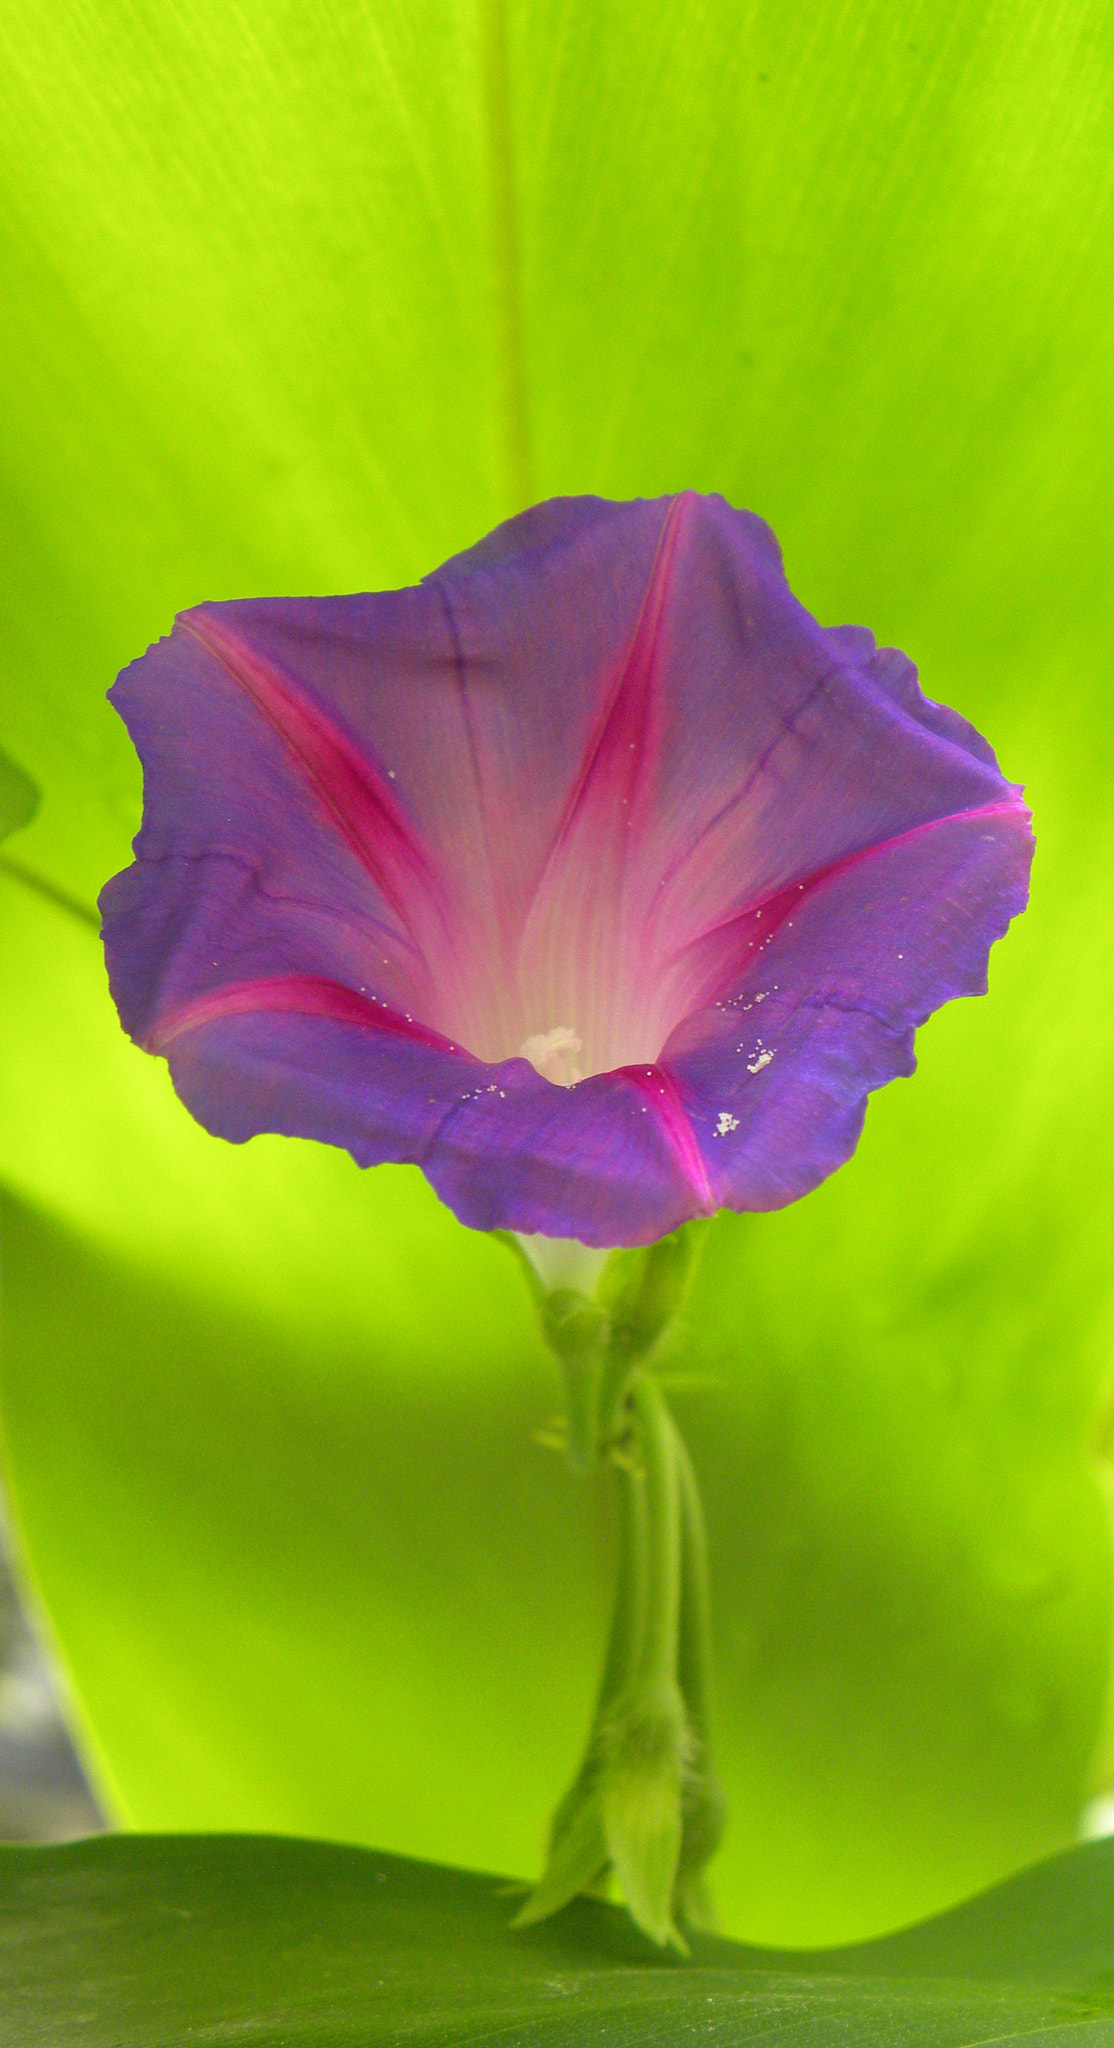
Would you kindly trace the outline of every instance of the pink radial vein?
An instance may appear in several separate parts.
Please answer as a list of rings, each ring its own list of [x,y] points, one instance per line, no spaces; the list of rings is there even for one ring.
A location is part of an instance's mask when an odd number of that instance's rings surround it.
[[[709,969],[704,988],[694,1007],[698,1009],[726,992],[729,976],[741,964],[735,947],[729,944],[732,935],[746,924],[761,925],[763,944],[767,944],[790,911],[807,903],[820,888],[852,870],[946,826],[976,822],[1001,816],[1014,816],[1026,822],[1031,814],[1019,796],[1008,801],[996,801],[964,811],[948,812],[844,856],[796,882],[790,882],[768,896],[746,906],[681,946],[673,957],[677,960],[706,947],[716,964]]]
[[[716,1205],[703,1157],[676,1081],[669,1069],[659,1063],[648,1067],[628,1066],[618,1070],[632,1087],[642,1095],[658,1117],[677,1162],[698,1199],[703,1213],[712,1214]]]
[[[276,668],[210,613],[199,611],[186,616],[188,628],[245,694],[282,741],[315,798],[368,875],[420,946],[414,911],[419,903],[434,903],[443,915],[439,880],[385,776],[322,710]]]
[[[260,1013],[284,1013],[319,1017],[372,1032],[390,1034],[473,1062],[475,1057],[427,1025],[389,1008],[371,997],[322,976],[290,974],[231,983],[178,1006],[161,1015],[150,1035],[149,1050],[160,1054],[185,1033],[221,1019]]]

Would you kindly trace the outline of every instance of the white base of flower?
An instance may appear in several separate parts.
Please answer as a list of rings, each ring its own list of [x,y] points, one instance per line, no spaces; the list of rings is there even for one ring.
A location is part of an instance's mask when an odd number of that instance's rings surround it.
[[[610,1249],[590,1247],[575,1239],[556,1238],[537,1233],[514,1232],[515,1237],[538,1275],[547,1293],[568,1289],[591,1299],[603,1269],[611,1255]]]

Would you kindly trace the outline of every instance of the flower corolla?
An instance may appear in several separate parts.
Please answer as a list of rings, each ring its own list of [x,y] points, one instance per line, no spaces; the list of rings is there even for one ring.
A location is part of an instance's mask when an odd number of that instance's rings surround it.
[[[120,677],[112,693],[146,767],[145,810],[132,867],[108,883],[101,900],[112,988],[127,1031],[168,1061],[179,1096],[207,1129],[233,1142],[274,1131],[346,1146],[358,1163],[415,1162],[463,1222],[612,1246],[646,1243],[717,1207],[770,1210],[804,1195],[854,1151],[869,1090],[913,1068],[913,1029],[948,998],[984,990],[988,949],[1025,901],[1031,843],[1027,810],[972,726],[921,694],[912,663],[859,628],[823,629],[790,593],[770,529],[720,499],[688,493],[658,501],[549,500],[520,515],[410,589],[350,597],[220,602],[198,606]]]

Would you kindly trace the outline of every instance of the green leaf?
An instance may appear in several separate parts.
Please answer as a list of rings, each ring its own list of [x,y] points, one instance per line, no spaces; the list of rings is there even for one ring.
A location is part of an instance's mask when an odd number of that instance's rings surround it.
[[[12,365],[4,425],[3,732],[50,797],[20,843],[20,863],[86,912],[136,828],[139,772],[102,692],[181,606],[209,597],[383,586],[414,578],[532,495],[716,488],[772,519],[798,592],[825,620],[862,620],[918,657],[927,689],[974,716],[1030,791],[1041,837],[1032,910],[994,957],[990,999],[956,1005],[921,1035],[922,1072],[874,1103],[856,1162],[793,1211],[714,1225],[676,1362],[723,1383],[685,1402],[710,1520],[719,1667],[718,1749],[733,1817],[714,1883],[727,1926],[775,1940],[841,1939],[923,1913],[1072,1837],[1110,1661],[1108,1513],[1088,1467],[1089,1416],[1111,1352],[1114,826],[1108,791],[1114,530],[1101,460],[1113,426],[1114,249],[1105,222],[1111,47],[1099,0],[932,0],[582,8],[541,1],[422,0],[406,5],[30,0],[11,21],[0,155],[0,246]],[[556,1396],[512,1262],[455,1226],[412,1172],[359,1176],[346,1160],[275,1139],[236,1152],[204,1137],[114,1023],[93,938],[61,905],[0,872],[0,1170],[6,1186],[4,1409],[8,1465],[35,1587],[55,1627],[101,1772],[138,1823],[325,1831],[528,1876],[586,1725],[605,1617],[608,1542],[593,1499],[528,1441]]]
[[[0,1849],[0,2042],[16,2048],[81,2042],[83,2048],[175,2048],[187,2040],[259,2042],[261,2048],[425,2048],[500,2041],[522,2048],[583,2048],[603,2042],[666,2048],[700,2039],[720,2048],[744,2048],[787,2035],[814,2048],[849,2048],[893,2041],[907,2048],[1071,2047],[1109,2042],[1114,2024],[1114,1855],[1104,1843],[1045,1864],[950,1915],[856,1950],[778,1952],[696,1936],[690,1963],[665,1960],[611,1907],[583,1900],[541,1929],[509,1931],[507,1889],[495,1880],[321,1842],[197,1836],[91,1840],[54,1849]]]
[[[0,839],[28,823],[38,809],[41,793],[33,780],[6,754],[0,749]]]

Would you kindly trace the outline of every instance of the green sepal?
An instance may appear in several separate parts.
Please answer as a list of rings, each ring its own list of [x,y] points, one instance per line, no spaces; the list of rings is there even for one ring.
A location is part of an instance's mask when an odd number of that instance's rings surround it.
[[[694,1774],[695,1741],[678,1691],[656,1703],[631,1699],[619,1703],[597,1724],[584,1765],[555,1813],[545,1873],[512,1924],[533,1925],[559,1911],[574,1897],[597,1889],[611,1872],[632,1919],[655,1943],[688,1953],[677,1916],[696,1928],[712,1920],[699,1883],[699,1871],[723,1818],[718,1807],[710,1830],[709,1787]]]
[[[691,1759],[691,1737],[679,1691],[672,1691],[655,1704],[641,1701],[613,1724],[600,1783],[600,1801],[608,1858],[633,1921],[656,1943],[689,1952],[674,1920],[674,1897],[683,1841],[683,1793]]]
[[[596,1298],[611,1317],[611,1348],[618,1354],[630,1360],[643,1358],[654,1346],[677,1316],[689,1287],[710,1219],[696,1219],[650,1245],[615,1251],[602,1273]]]
[[[498,1231],[491,1233],[514,1254],[537,1308],[544,1340],[560,1361],[565,1383],[568,1460],[576,1471],[589,1471],[621,1433],[623,1408],[632,1372],[668,1331],[684,1302],[709,1220],[699,1218],[652,1245],[612,1250],[591,1293],[570,1284],[548,1289],[522,1243],[512,1232]]]
[[[585,1784],[578,1799],[562,1802],[567,1822],[560,1831],[555,1824],[549,1857],[543,1876],[511,1923],[515,1927],[528,1927],[549,1918],[571,1902],[574,1897],[592,1890],[607,1870],[610,1862],[598,1786]]]
[[[682,1834],[674,1888],[674,1912],[683,1925],[691,1931],[715,1932],[718,1921],[704,1877],[705,1867],[722,1842],[727,1817],[726,1798],[708,1757],[706,1747],[694,1733],[690,1714],[689,1727],[691,1747],[689,1764],[683,1781],[681,1802]]]

